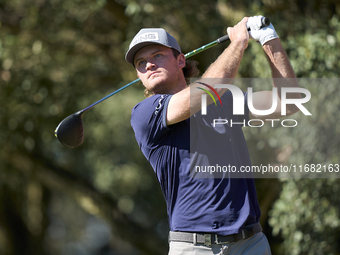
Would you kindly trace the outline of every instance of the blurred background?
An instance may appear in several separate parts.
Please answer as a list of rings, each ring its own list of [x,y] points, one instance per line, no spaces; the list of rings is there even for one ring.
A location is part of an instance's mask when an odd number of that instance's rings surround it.
[[[307,117],[299,113],[293,116],[300,124],[295,128],[267,127],[245,130],[253,164],[340,164],[339,146],[340,142],[339,106],[340,92],[338,79],[340,68],[340,3],[336,0],[254,0],[171,0],[0,0],[0,254],[9,255],[60,255],[167,254],[168,248],[167,240],[168,228],[165,202],[153,171],[138,148],[130,124],[131,108],[144,98],[142,84],[135,85],[105,101],[84,114],[85,139],[82,145],[74,149],[64,147],[54,138],[54,130],[62,119],[98,100],[136,78],[135,70],[123,59],[132,37],[143,27],[163,27],[177,38],[184,52],[188,52],[224,35],[228,26],[233,26],[245,16],[264,15],[272,21],[288,54],[298,78],[320,79],[315,83],[304,83],[304,87],[311,91],[312,99],[306,107],[314,116]],[[339,179],[279,179],[255,179],[262,212],[261,222],[274,254],[340,254],[340,193]],[[241,63],[238,78],[270,78],[270,70],[260,44],[251,41]],[[225,43],[195,56],[202,73],[229,43]]]

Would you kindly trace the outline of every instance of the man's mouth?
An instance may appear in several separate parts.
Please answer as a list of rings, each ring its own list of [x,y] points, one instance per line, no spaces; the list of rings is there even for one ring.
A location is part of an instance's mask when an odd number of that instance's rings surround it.
[[[148,78],[150,78],[159,72],[151,72]]]

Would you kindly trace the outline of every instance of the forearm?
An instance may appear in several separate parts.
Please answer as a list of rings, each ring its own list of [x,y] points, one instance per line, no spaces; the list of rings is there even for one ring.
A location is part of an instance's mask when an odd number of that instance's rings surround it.
[[[284,86],[297,87],[298,85],[295,73],[291,65],[286,52],[283,47],[279,39],[272,40],[263,45],[263,48],[265,52],[269,62],[272,74],[274,81],[274,86],[279,86],[277,87]],[[286,83],[281,82],[277,83],[280,79],[285,79]]]
[[[216,61],[212,63],[203,75],[201,79],[187,87],[186,89],[174,95],[173,96],[169,103],[167,118],[167,124],[170,125],[178,122],[190,117],[193,114],[199,111],[201,107],[201,96],[206,92],[195,88],[209,89],[204,84],[213,87],[217,84],[231,84],[237,73],[244,51],[244,44],[242,43],[232,42],[223,52]],[[216,89],[217,93],[221,96],[227,89]],[[208,96],[207,101],[208,105],[214,101]],[[170,111],[174,106],[177,110],[175,111]],[[192,88],[193,85],[195,89]]]
[[[230,43],[230,44],[217,59],[214,63],[212,63],[203,75],[201,80],[197,81],[193,86],[202,88],[207,89],[202,83],[207,85],[213,87],[217,93],[221,96],[228,90],[225,88],[215,88],[215,84],[232,84],[233,80],[237,74],[243,55],[245,48],[246,42],[242,41],[234,41]],[[190,91],[191,108],[191,114],[192,114],[200,110],[200,104],[203,91],[199,89],[195,89]],[[213,99],[209,96],[207,99],[207,105],[213,103]]]
[[[213,87],[217,84],[225,83],[231,83],[236,76],[244,51],[248,45],[249,35],[246,26],[247,18],[245,18],[232,28],[227,29],[231,42],[227,48],[223,52],[214,63],[212,63],[203,75],[201,82]],[[187,88],[173,95],[169,102],[167,114],[167,124],[169,125],[177,123],[188,118],[193,114],[199,111],[201,107],[201,97],[204,92],[199,89],[190,89],[191,86],[207,89],[207,87],[198,83],[196,83],[191,85]],[[225,89],[215,89],[220,96],[227,90]],[[212,99],[208,96],[208,104],[212,103]]]
[[[245,47],[246,47],[247,41],[232,41],[230,44],[218,58],[215,62],[211,64],[204,74],[203,73],[202,78],[217,78],[230,79],[231,81],[235,78],[243,56]]]
[[[283,47],[279,39],[278,38],[269,41],[264,44],[263,47],[269,62],[272,74],[273,82],[273,86],[277,88],[277,91],[279,99],[277,107],[274,113],[270,116],[254,116],[257,118],[263,118],[276,117],[274,118],[283,117],[281,114],[281,89],[285,87],[298,87],[298,82],[294,71],[291,65],[288,57],[286,52]],[[253,104],[255,108],[261,110],[265,110],[270,108],[272,104],[272,94],[267,92],[254,92],[253,99]],[[295,105],[291,104],[286,106],[287,115],[291,115],[299,110]],[[298,93],[289,93],[285,96],[290,99],[300,99],[302,94]],[[252,118],[253,116],[249,116]]]

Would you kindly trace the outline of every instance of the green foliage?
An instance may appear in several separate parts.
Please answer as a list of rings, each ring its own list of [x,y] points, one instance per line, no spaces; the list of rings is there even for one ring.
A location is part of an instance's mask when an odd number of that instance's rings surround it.
[[[281,233],[285,240],[282,249],[284,254],[338,254],[339,249],[338,245],[340,224],[339,215],[339,179],[295,179],[284,181],[283,190],[271,213],[269,222],[273,227],[273,232],[276,234]]]

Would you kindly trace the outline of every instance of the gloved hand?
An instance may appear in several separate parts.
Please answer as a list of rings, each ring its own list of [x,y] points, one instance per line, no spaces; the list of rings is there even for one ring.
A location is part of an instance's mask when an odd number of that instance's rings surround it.
[[[262,25],[261,20],[264,16],[253,16],[248,19],[247,23],[247,27],[250,28],[249,35],[254,39],[260,42],[262,46],[263,45],[267,42],[276,38],[279,38],[272,24],[270,22],[270,26],[264,27],[260,29],[261,25]]]

